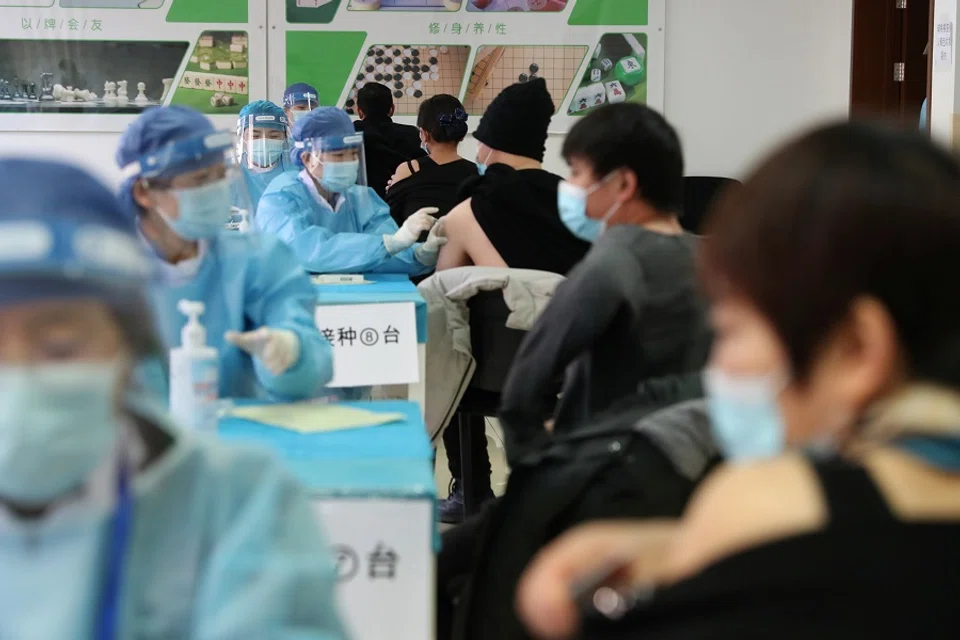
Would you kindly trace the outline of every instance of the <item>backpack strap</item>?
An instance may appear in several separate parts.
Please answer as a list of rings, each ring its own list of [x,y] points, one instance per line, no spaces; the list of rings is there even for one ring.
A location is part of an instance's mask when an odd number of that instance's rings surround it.
[[[820,482],[828,510],[829,518],[828,528],[850,526],[861,527],[864,521],[891,520],[895,519],[885,498],[868,472],[863,466],[839,457],[833,457],[813,462],[813,468]]]

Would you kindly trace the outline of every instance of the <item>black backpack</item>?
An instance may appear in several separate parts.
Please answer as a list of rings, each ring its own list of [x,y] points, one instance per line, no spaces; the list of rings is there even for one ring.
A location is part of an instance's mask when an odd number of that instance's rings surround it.
[[[657,395],[660,402],[652,402],[650,393],[642,393],[590,427],[555,438],[536,452],[529,452],[512,468],[505,496],[487,506],[482,518],[483,524],[475,540],[475,555],[470,573],[451,585],[440,584],[439,588],[452,588],[456,607],[453,636],[454,640],[529,640],[514,612],[515,588],[528,563],[538,551],[569,528],[594,520],[616,518],[679,518],[698,481],[717,460],[712,457],[700,476],[693,480],[681,473],[664,451],[638,423],[673,401],[703,395],[698,375],[673,383],[671,393]]]

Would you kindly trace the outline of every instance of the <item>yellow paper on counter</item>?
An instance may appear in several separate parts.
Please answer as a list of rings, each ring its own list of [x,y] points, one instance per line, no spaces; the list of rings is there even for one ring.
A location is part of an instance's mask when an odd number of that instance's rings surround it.
[[[231,414],[236,417],[305,434],[323,433],[369,426],[376,426],[405,420],[405,415],[398,413],[380,413],[333,404],[296,403],[290,404],[260,405],[234,408]]]

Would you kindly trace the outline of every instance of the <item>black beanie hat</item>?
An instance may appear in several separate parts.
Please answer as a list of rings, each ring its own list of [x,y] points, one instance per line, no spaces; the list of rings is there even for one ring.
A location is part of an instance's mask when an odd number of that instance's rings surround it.
[[[538,78],[528,82],[514,84],[504,89],[491,103],[486,110],[474,134],[475,138],[492,149],[540,161],[544,158],[548,127],[556,108],[544,79]]]

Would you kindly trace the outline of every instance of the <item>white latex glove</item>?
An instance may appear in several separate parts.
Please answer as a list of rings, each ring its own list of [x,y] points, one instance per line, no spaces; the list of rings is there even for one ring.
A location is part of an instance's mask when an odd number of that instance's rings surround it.
[[[415,258],[422,264],[433,267],[437,265],[440,250],[448,241],[445,231],[444,220],[440,219],[431,229],[427,239],[415,252]]]
[[[437,221],[432,215],[440,211],[434,207],[427,207],[419,210],[406,219],[402,227],[394,235],[383,235],[384,244],[389,254],[394,255],[413,246],[423,232],[432,230]]]
[[[297,335],[291,331],[262,327],[254,331],[242,333],[230,331],[225,334],[225,340],[243,350],[261,361],[264,366],[274,375],[280,375],[286,372],[298,362],[300,355],[300,341]]]

